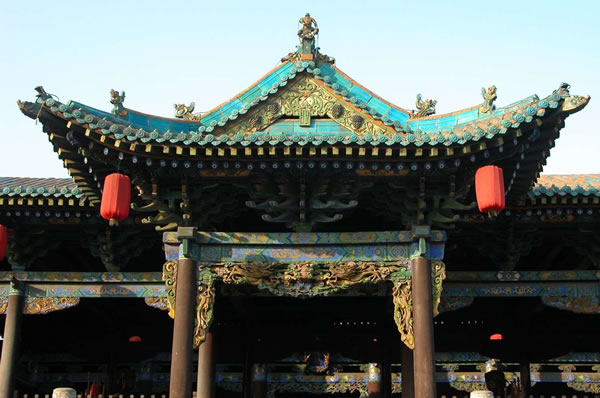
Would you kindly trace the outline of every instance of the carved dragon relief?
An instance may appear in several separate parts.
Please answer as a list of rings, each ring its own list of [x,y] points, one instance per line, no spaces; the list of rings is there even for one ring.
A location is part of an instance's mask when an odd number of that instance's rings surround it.
[[[359,284],[371,284],[387,281],[394,281],[393,289],[394,317],[403,342],[412,349],[414,345],[412,318],[412,292],[410,279],[400,273],[409,269],[409,259],[404,262],[395,262],[391,263],[348,261],[344,262],[326,262],[322,263],[306,262],[286,264],[253,262],[247,263],[222,263],[200,264],[200,282],[198,286],[194,344],[197,346],[205,340],[206,333],[213,319],[213,309],[215,297],[214,282],[218,279],[227,284],[250,284],[278,296],[305,297],[326,296]],[[177,262],[167,261],[163,268],[163,277],[166,287],[169,315],[174,318],[176,302],[175,298],[177,271]],[[445,278],[445,267],[443,262],[437,261],[432,264],[433,292],[433,314],[437,317],[442,289],[442,282]]]
[[[147,305],[153,308],[159,309],[160,310],[169,311],[170,307],[169,309],[168,301],[166,297],[148,297],[144,298],[146,305]]]
[[[336,262],[316,263],[310,262],[292,263],[285,266],[273,263],[227,263],[215,264],[212,269],[215,273],[224,283],[233,284],[249,284],[268,291],[275,295],[294,297],[303,297],[326,296],[362,283],[375,283],[388,280],[394,272],[408,268],[408,261],[404,264],[396,262],[392,263],[349,261],[345,262]]]
[[[213,309],[215,298],[215,290],[214,286],[215,276],[209,268],[203,268],[199,274],[199,282],[197,286],[196,301],[196,314],[194,330],[194,347],[197,348],[206,338],[206,334],[209,329],[213,319]],[[175,318],[176,298],[177,276],[177,261],[167,261],[163,266],[163,274],[162,278],[165,282],[167,295],[166,300],[169,312],[169,316],[174,319]],[[156,301],[151,302],[156,304]]]
[[[70,308],[76,306],[81,300],[77,297],[26,297],[24,301],[23,312],[24,314],[35,315],[41,315]],[[6,297],[0,299],[0,315],[5,314],[8,308],[8,298]]]
[[[414,340],[413,317],[412,312],[413,308],[412,287],[411,280],[399,280],[394,280],[394,284],[392,292],[394,307],[394,318],[403,342],[409,349],[414,349]],[[441,261],[436,261],[432,263],[432,295],[433,307],[432,309],[434,318],[439,314],[439,307],[442,290],[442,283],[446,276],[444,263]]]
[[[416,105],[417,110],[412,110],[410,113],[410,119],[420,118],[428,116],[435,114],[435,107],[437,103],[437,100],[428,99],[423,102],[421,94],[417,94]]]
[[[58,311],[76,306],[80,300],[78,297],[26,297],[24,304],[23,313],[28,314],[46,314],[50,312]]]
[[[195,114],[193,113],[195,108],[195,103],[192,101],[188,107],[184,104],[174,104],[175,112],[175,117],[186,120],[194,121],[198,121],[202,118],[199,113]]]

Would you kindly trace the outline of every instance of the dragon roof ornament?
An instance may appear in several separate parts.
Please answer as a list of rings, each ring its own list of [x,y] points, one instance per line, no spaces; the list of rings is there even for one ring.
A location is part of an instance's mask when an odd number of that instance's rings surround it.
[[[421,94],[417,94],[416,98],[416,104],[417,110],[412,110],[410,113],[410,117],[411,119],[424,117],[429,116],[435,114],[435,107],[437,103],[437,100],[428,99],[423,102]]]

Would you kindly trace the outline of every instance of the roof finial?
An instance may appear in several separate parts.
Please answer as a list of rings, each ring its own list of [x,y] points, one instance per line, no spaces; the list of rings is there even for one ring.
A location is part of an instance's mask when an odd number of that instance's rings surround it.
[[[316,45],[316,37],[319,33],[319,29],[317,23],[315,19],[311,17],[308,12],[304,17],[300,18],[299,23],[303,26],[299,29],[298,34],[300,41],[301,45],[299,51],[301,55],[301,59],[306,60],[312,60],[317,50]]]

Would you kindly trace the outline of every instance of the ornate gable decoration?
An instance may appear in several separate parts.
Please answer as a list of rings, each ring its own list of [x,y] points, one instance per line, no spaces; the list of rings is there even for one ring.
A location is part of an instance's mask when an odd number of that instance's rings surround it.
[[[301,127],[310,127],[313,118],[329,118],[335,121],[348,130],[357,134],[358,139],[370,134],[373,138],[383,135],[387,137],[397,132],[373,120],[369,115],[340,99],[318,80],[311,77],[303,77],[287,85],[263,105],[258,107],[254,112],[250,112],[241,120],[222,134],[228,135],[243,134],[244,140],[253,142],[252,133],[265,130],[268,126],[283,118],[298,118],[298,122]]]

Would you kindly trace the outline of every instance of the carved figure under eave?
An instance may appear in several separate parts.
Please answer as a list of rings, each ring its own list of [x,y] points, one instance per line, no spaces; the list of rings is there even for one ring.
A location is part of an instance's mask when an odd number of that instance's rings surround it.
[[[483,88],[481,90],[482,96],[484,99],[484,103],[479,107],[480,112],[484,113],[488,113],[496,109],[494,102],[497,98],[496,90],[497,92],[496,86],[493,85],[487,89]]]
[[[193,114],[195,107],[195,103],[192,101],[188,107],[184,104],[174,104],[175,112],[175,117],[186,120],[192,120],[197,121],[201,119],[200,114]]]
[[[128,112],[124,109],[123,104],[125,97],[125,91],[121,92],[111,89],[110,92],[111,97],[110,102],[113,106],[111,113],[119,117],[126,116]]]
[[[416,103],[417,110],[412,110],[410,113],[410,117],[411,119],[424,117],[435,114],[435,107],[438,101],[434,100],[428,99],[424,101],[422,99],[421,94],[417,94],[417,98]]]

